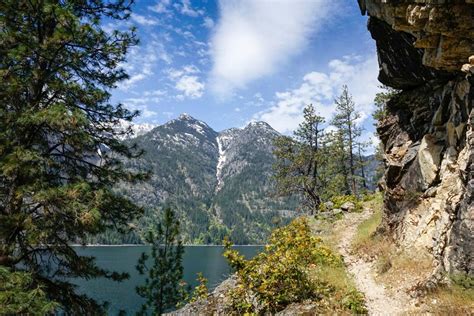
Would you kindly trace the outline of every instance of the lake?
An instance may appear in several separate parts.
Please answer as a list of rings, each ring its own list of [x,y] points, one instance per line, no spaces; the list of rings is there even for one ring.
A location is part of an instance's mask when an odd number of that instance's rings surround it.
[[[80,255],[95,256],[98,266],[119,272],[126,272],[130,274],[130,278],[122,282],[115,282],[105,279],[97,279],[88,281],[82,280],[76,280],[75,283],[79,285],[80,291],[94,298],[99,301],[108,301],[110,304],[108,311],[110,315],[117,315],[120,310],[125,310],[127,315],[134,315],[140,308],[144,300],[136,294],[135,287],[144,282],[145,277],[139,275],[135,268],[138,259],[142,252],[151,250],[149,246],[119,246],[115,247],[93,246],[87,247],[77,247],[76,250]],[[208,286],[211,289],[215,288],[219,283],[228,277],[231,271],[222,255],[223,250],[223,246],[186,246],[183,259],[184,275],[184,280],[193,287],[197,285],[196,276],[197,272],[202,272],[209,282]],[[263,247],[259,246],[235,246],[235,249],[248,258],[253,257]]]

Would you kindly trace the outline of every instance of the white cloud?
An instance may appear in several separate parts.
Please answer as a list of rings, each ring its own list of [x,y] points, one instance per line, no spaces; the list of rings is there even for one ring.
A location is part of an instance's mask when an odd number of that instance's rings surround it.
[[[161,0],[156,2],[156,4],[152,6],[149,6],[148,9],[154,12],[159,13],[169,13],[170,11],[168,8],[170,4],[170,0]]]
[[[196,99],[201,97],[204,92],[205,84],[201,82],[200,78],[196,75],[201,72],[199,68],[192,64],[187,65],[179,69],[170,68],[166,72],[170,80],[175,82],[175,89],[181,93],[175,97],[179,100],[182,100],[186,98]]]
[[[195,99],[200,98],[203,94],[205,85],[203,84],[205,83],[200,82],[198,77],[194,76],[184,75],[176,82],[176,86],[175,87],[178,91],[182,92],[185,97],[190,97],[188,98]]]
[[[184,66],[180,69],[171,68],[167,70],[167,72],[169,79],[173,80],[177,80],[178,79],[184,75],[195,74],[200,72],[200,71],[195,65],[189,64],[191,65],[186,65]]]
[[[191,2],[190,0],[182,0],[181,3],[182,4],[175,4],[175,6],[180,13],[186,15],[193,17],[196,17],[204,14],[204,11],[200,9],[197,10],[192,7]]]
[[[335,112],[334,100],[341,92],[342,85],[347,84],[357,106],[357,110],[361,112],[363,119],[368,118],[373,110],[373,100],[375,95],[379,90],[379,82],[377,81],[378,67],[377,57],[374,55],[364,59],[359,56],[346,56],[341,59],[337,59],[330,61],[328,65],[329,71],[326,73],[313,71],[307,74],[303,77],[303,81],[299,87],[291,90],[276,93],[274,105],[268,109],[254,115],[253,119],[266,121],[277,130],[283,133],[288,133],[296,129],[298,125],[302,120],[302,112],[305,105],[312,103],[320,114],[329,120]]]
[[[157,23],[159,22],[155,19],[150,17],[145,17],[145,16],[134,13],[132,13],[131,16],[130,15],[132,21],[140,25],[147,26],[151,26],[159,24]]]
[[[207,28],[212,29],[214,27],[215,23],[213,19],[209,17],[204,17],[204,21],[202,25]]]
[[[157,98],[144,97],[142,98],[129,98],[124,100],[124,103],[125,107],[132,111],[136,110],[140,111],[140,117],[143,118],[150,118],[156,116],[158,113],[150,109],[149,106],[150,103],[156,103],[160,100]]]
[[[269,1],[236,0],[232,1],[220,1],[220,19],[216,27],[212,40],[212,48],[213,67],[210,81],[214,92],[221,96],[229,96],[234,89],[243,88],[247,83],[276,71],[279,65],[284,63],[304,49],[309,41],[309,37],[320,27],[327,12],[328,3],[334,5],[334,1],[318,0],[285,1],[281,0]]]
[[[266,101],[260,92],[258,92],[254,94],[253,98],[245,103],[247,106],[252,107],[259,107],[265,105]]]
[[[127,63],[121,65],[130,76],[129,79],[119,84],[119,89],[125,90],[135,86],[135,84],[153,75],[154,74],[154,70],[159,60],[169,65],[172,61],[172,58],[165,49],[164,45],[157,40],[153,39],[145,46],[136,46],[131,49],[128,55]]]
[[[163,90],[153,90],[151,91],[145,91],[143,94],[144,96],[149,97],[162,97],[167,95],[167,92]]]

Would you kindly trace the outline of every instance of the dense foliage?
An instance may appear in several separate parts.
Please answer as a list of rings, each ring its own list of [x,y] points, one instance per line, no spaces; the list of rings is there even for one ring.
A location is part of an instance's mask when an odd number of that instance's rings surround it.
[[[175,307],[187,297],[187,290],[183,281],[183,273],[182,258],[184,253],[184,249],[180,236],[180,224],[171,208],[165,208],[163,217],[153,224],[145,238],[146,242],[152,246],[150,255],[143,253],[140,257],[136,268],[141,275],[146,275],[145,284],[141,285],[136,288],[137,293],[146,300],[140,311],[139,315],[148,315],[150,311],[154,315],[160,315],[167,310]]]
[[[33,284],[33,280],[30,274],[25,272],[12,272],[8,269],[0,266],[0,313],[10,315],[17,314],[40,315],[44,315],[53,312],[59,304],[49,301],[46,294],[40,286],[36,286]]]
[[[116,131],[113,126],[121,120],[131,120],[136,114],[109,102],[110,92],[118,82],[128,77],[119,65],[124,61],[128,48],[136,43],[134,31],[119,31],[105,32],[101,27],[102,19],[125,21],[130,15],[129,1],[75,0],[60,1],[42,0],[2,0],[0,4],[0,141],[0,264],[9,268],[14,274],[16,270],[26,270],[32,281],[24,284],[30,290],[41,289],[47,298],[60,304],[65,312],[77,314],[99,313],[102,307],[86,295],[76,293],[76,287],[64,280],[68,278],[90,278],[103,277],[120,280],[127,276],[102,270],[96,266],[94,258],[79,256],[69,244],[85,242],[86,236],[104,232],[107,228],[122,229],[141,210],[127,199],[114,193],[112,186],[119,182],[137,180],[141,175],[124,170],[118,157],[123,156],[131,158],[139,154],[116,139],[130,131]]]
[[[343,263],[341,258],[324,245],[320,239],[312,235],[307,219],[303,218],[298,218],[289,225],[275,230],[272,234],[264,251],[259,254],[251,260],[246,260],[237,251],[232,249],[229,242],[225,243],[226,249],[224,254],[237,276],[237,286],[229,291],[230,301],[229,312],[240,314],[251,313],[260,314],[273,313],[281,310],[291,303],[311,300],[320,303],[322,313],[329,310],[336,311],[352,311],[356,313],[362,313],[366,312],[362,295],[352,290],[336,294],[337,288],[325,280],[312,277],[312,272],[323,269],[343,267]],[[336,295],[341,300],[328,308],[328,300]]]

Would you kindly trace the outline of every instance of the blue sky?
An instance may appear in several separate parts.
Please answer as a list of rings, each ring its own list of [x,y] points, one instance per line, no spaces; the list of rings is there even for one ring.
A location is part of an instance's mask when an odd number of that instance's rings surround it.
[[[361,16],[355,0],[225,0],[136,0],[130,21],[120,24],[105,24],[105,29],[122,28],[133,25],[137,27],[140,44],[132,49],[124,66],[131,78],[113,91],[113,100],[121,102],[131,109],[139,109],[143,114],[137,119],[138,123],[162,124],[184,112],[206,122],[217,131],[232,127],[240,127],[253,120],[264,120],[282,133],[289,133],[296,128],[301,119],[302,108],[305,104],[313,103],[322,115],[330,118],[334,112],[333,100],[339,93],[343,84],[347,84],[362,114],[361,124],[366,128],[364,138],[372,138],[373,126],[370,114],[373,109],[373,98],[378,89],[377,75],[378,69],[374,43],[366,29],[366,17]]]

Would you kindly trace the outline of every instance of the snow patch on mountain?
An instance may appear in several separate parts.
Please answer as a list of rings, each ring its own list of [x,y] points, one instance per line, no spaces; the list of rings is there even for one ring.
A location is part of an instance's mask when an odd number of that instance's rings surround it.
[[[121,140],[123,140],[132,138],[140,136],[145,134],[149,132],[157,126],[157,125],[152,124],[148,123],[137,124],[139,123],[130,122],[125,120],[120,120],[118,125],[115,127],[117,131],[121,131],[119,132],[125,131],[130,128],[132,133],[128,135],[123,135],[118,138]]]
[[[216,175],[217,183],[216,192],[220,190],[223,186],[222,171],[227,158],[225,154],[224,145],[224,141],[228,140],[230,137],[226,135],[218,135],[220,136],[216,137],[216,141],[218,145],[218,159],[216,171]]]

